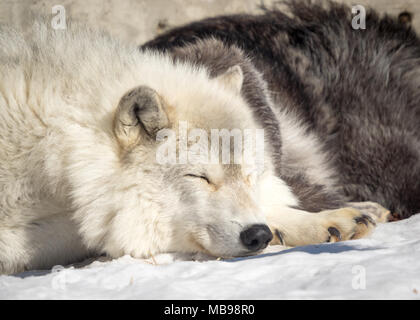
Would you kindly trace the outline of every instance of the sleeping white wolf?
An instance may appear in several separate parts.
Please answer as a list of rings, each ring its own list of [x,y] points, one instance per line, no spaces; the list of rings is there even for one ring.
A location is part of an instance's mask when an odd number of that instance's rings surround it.
[[[325,194],[340,193],[334,170],[316,135],[309,132],[292,112],[275,108],[261,75],[236,47],[228,51],[236,54],[237,63],[215,75],[204,65],[173,59],[173,55],[151,51],[142,51],[82,26],[68,25],[66,30],[53,30],[48,23],[39,22],[25,35],[3,26],[0,33],[0,273],[13,273],[75,262],[92,255],[105,254],[113,258],[127,254],[140,258],[163,252],[203,253],[218,257],[232,257],[259,253],[270,243],[293,246],[358,238],[368,234],[375,224],[372,218],[364,213],[380,208],[373,204],[355,204],[349,209],[343,197],[323,207],[322,200],[315,191],[312,198],[320,200],[320,210],[307,208],[294,190],[292,182],[284,180],[277,170],[279,156],[284,156],[284,168],[303,174]],[[252,165],[241,163],[160,164],[155,157],[161,142],[155,138],[162,129],[170,129],[177,134],[180,120],[187,122],[189,131],[198,128],[210,133],[211,129],[264,129],[267,134],[264,149],[264,170],[258,171]],[[261,122],[254,113],[246,92],[258,92],[262,112],[272,120]],[[206,48],[227,49],[215,39],[201,43]]]

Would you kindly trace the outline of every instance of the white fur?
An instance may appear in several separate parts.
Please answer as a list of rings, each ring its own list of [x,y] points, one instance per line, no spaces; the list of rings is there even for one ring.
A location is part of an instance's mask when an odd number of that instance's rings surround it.
[[[168,168],[157,164],[155,158],[156,144],[142,143],[128,151],[121,147],[113,131],[113,122],[118,102],[127,91],[139,85],[145,85],[156,90],[166,103],[170,124],[175,131],[179,120],[186,120],[193,128],[256,128],[254,121],[238,91],[242,78],[240,71],[222,79],[210,79],[206,70],[183,64],[174,64],[169,57],[153,52],[140,53],[136,46],[128,46],[111,39],[106,35],[89,30],[85,27],[71,26],[66,30],[54,31],[41,22],[25,37],[13,30],[1,29],[0,40],[0,208],[0,271],[8,273],[72,262],[93,254],[105,253],[113,257],[130,254],[138,258],[161,252],[193,252],[202,251],[217,255],[231,256],[240,254],[243,250],[239,242],[239,234],[246,225],[265,221],[262,212],[257,209],[257,201],[242,175],[229,184],[224,181],[227,173],[221,167],[212,169],[212,186],[203,185],[202,181],[180,178]],[[177,184],[192,188],[199,204],[190,209],[181,199]],[[208,169],[201,166],[180,168],[189,171]],[[176,183],[171,184],[164,180],[172,175]]]
[[[326,153],[322,148],[322,145],[316,136],[307,129],[302,123],[298,116],[284,109],[276,108],[275,110],[280,126],[280,130],[282,133],[283,151],[282,158],[283,172],[287,175],[290,171],[293,175],[300,171],[304,171],[306,177],[313,184],[320,184],[332,191],[337,185],[337,181],[335,180],[331,162]]]
[[[219,79],[210,79],[206,69],[174,62],[167,56],[153,52],[140,53],[136,46],[128,46],[87,28],[69,25],[67,30],[53,30],[41,21],[25,36],[3,27],[0,30],[0,273],[11,273],[24,270],[74,262],[93,254],[105,253],[114,258],[128,253],[135,257],[145,257],[162,252],[200,252],[216,256],[234,256],[248,254],[240,242],[239,235],[248,225],[273,221],[272,230],[279,228],[275,215],[298,203],[286,184],[274,176],[270,159],[266,156],[265,172],[259,177],[251,177],[252,168],[217,165],[159,165],[155,157],[158,144],[145,138],[129,148],[121,143],[113,130],[117,107],[122,96],[133,88],[143,85],[154,89],[163,99],[170,129],[177,131],[178,121],[188,121],[189,129],[254,129],[258,127],[240,94],[242,70],[235,68]],[[286,227],[301,235],[297,229],[302,220],[287,219]],[[287,139],[300,139],[301,132],[292,125]],[[315,179],[320,174],[318,165],[324,161],[315,159],[312,172]],[[211,182],[192,177],[204,173]]]

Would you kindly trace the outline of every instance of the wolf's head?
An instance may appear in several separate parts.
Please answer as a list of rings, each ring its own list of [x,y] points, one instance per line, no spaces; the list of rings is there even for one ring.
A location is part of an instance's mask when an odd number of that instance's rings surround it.
[[[120,148],[120,158],[121,174],[119,184],[124,191],[120,199],[115,199],[120,205],[111,222],[112,228],[103,247],[111,255],[131,254],[139,257],[160,252],[203,252],[214,256],[229,257],[253,254],[265,248],[271,240],[272,236],[259,205],[260,181],[266,172],[272,170],[264,152],[264,138],[258,142],[258,128],[241,93],[243,78],[242,69],[235,65],[211,80],[204,72],[185,88],[183,83],[169,83],[160,80],[155,86],[143,85],[129,90],[120,100],[114,119],[114,132]]]

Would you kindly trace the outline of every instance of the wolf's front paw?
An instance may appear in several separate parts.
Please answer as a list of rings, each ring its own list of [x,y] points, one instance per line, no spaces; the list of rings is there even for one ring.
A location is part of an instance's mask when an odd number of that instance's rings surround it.
[[[341,209],[324,211],[319,213],[321,216],[322,224],[329,234],[325,240],[327,242],[334,242],[361,238],[370,234],[376,225],[376,224],[372,217],[354,208],[343,208]]]
[[[374,228],[376,224],[374,219],[366,212],[353,208],[348,207],[332,210],[328,210],[317,213],[312,213],[289,208],[277,215],[273,213],[267,216],[267,222],[274,236],[270,244],[275,245],[293,246],[298,246],[323,243],[324,242],[334,242],[361,238],[368,235]]]

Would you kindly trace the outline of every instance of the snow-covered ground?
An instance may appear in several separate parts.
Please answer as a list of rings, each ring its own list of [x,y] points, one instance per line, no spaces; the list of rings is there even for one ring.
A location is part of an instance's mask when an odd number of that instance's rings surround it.
[[[126,256],[116,260],[104,262],[96,261],[81,269],[55,267],[53,271],[43,271],[29,272],[13,276],[0,276],[0,299],[199,299],[367,299],[420,299],[420,214],[407,220],[379,225],[370,238],[336,243],[308,246],[283,250],[279,247],[270,247],[272,252],[252,257],[220,261],[181,261],[169,255],[161,255],[152,260],[137,260]]]

